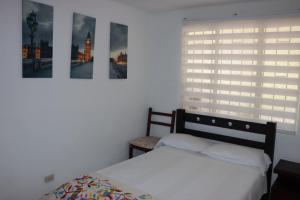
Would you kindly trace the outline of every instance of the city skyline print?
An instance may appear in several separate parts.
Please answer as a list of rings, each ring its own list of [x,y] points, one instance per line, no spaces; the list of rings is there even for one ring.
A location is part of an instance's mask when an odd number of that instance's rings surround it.
[[[53,44],[53,7],[48,5],[43,4],[27,0],[23,0],[22,5],[22,78],[52,78],[52,74]]]
[[[127,69],[128,47],[128,26],[120,24],[115,23],[111,23],[110,28],[110,46],[109,75],[110,79],[127,79]]]
[[[91,17],[76,13],[73,13],[73,21],[72,36],[71,55],[70,78],[81,79],[93,79],[93,70],[94,52],[95,30],[96,23],[96,19]]]

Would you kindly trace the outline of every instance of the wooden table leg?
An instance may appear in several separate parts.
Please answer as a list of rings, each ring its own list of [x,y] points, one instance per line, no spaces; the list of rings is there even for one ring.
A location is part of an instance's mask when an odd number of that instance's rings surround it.
[[[129,159],[133,157],[133,149],[130,144],[129,149]]]

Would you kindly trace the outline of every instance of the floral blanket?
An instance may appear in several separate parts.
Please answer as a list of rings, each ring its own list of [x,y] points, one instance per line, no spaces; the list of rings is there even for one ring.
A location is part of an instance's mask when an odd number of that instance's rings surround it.
[[[149,194],[145,194],[135,189],[123,185],[104,177],[98,176],[85,175],[75,179],[69,182],[62,185],[52,192],[48,194],[44,195],[44,197],[40,200],[156,200]]]

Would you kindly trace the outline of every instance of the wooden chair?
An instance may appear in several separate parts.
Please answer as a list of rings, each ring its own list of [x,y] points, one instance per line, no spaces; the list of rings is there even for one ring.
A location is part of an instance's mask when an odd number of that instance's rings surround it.
[[[138,138],[134,140],[129,143],[129,158],[132,158],[133,156],[133,149],[137,149],[146,152],[153,150],[154,147],[160,139],[161,138],[157,137],[150,136],[150,133],[151,125],[157,125],[166,126],[170,128],[170,133],[173,133],[174,129],[175,121],[175,116],[176,112],[174,111],[171,112],[173,113],[169,113],[157,112],[153,111],[151,107],[150,106],[148,113],[147,127],[146,136],[144,137]],[[172,118],[171,119],[170,123],[163,122],[159,121],[156,121],[152,120],[152,116],[154,115],[161,116]]]

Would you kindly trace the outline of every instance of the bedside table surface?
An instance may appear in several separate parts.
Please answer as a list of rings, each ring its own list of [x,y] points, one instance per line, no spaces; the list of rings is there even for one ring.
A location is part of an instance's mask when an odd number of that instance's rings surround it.
[[[144,137],[138,138],[130,142],[130,144],[135,146],[151,150],[152,149],[154,148],[157,143],[160,139],[161,138],[151,136],[148,136]]]
[[[288,161],[284,160],[280,160],[277,164],[274,170],[274,173],[278,174],[278,177],[272,187],[271,196],[271,200],[299,200],[300,198],[300,193],[299,189],[300,181],[300,164],[298,163]]]
[[[274,174],[275,173],[279,175],[286,176],[297,179],[300,179],[300,164],[298,163],[293,162],[284,160],[280,160],[276,166],[274,170]]]

